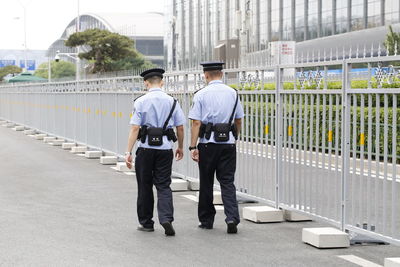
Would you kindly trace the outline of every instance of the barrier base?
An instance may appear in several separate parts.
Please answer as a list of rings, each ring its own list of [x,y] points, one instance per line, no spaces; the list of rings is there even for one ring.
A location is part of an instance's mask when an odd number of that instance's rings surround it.
[[[103,155],[102,151],[86,151],[85,153],[85,157],[89,159],[98,159]]]
[[[85,146],[75,146],[73,147],[72,147],[70,152],[74,154],[83,153],[85,153],[87,151],[87,147]]]
[[[188,182],[182,179],[172,178],[171,185],[170,184],[171,189],[173,192],[180,191],[187,191],[188,189]]]
[[[100,164],[107,165],[112,165],[117,163],[117,157],[115,156],[102,156],[104,157],[100,157]]]
[[[345,248],[350,246],[350,240],[348,234],[337,229],[330,227],[325,227],[321,228],[303,228],[302,235],[302,241],[315,247],[320,248]]]
[[[284,210],[284,218],[286,221],[295,222],[308,221],[312,221],[312,219],[308,217],[307,216],[300,213],[288,210]]]
[[[62,149],[66,150],[70,150],[77,145],[74,143],[63,143],[62,145]]]
[[[273,208],[268,206],[251,206],[247,207],[243,207],[243,218],[250,221],[258,223],[264,223],[281,222],[284,220],[283,217],[283,211],[278,209]]]

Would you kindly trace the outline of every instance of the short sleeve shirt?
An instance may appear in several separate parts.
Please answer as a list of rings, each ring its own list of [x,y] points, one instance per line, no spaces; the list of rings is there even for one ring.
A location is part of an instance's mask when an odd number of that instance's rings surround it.
[[[194,95],[192,107],[189,113],[189,119],[194,120],[199,120],[204,124],[211,123],[215,124],[218,123],[228,123],[235,105],[237,95],[236,91],[219,80],[215,80],[210,82],[206,87],[199,91]],[[239,119],[244,117],[244,111],[240,100],[239,98],[234,114],[234,119]],[[200,143],[216,143],[214,139],[213,132],[210,139],[200,138]],[[231,144],[235,143],[235,139],[231,131],[230,138],[227,142],[218,142],[218,144]]]
[[[130,123],[132,125],[145,126],[149,127],[162,128],[173,106],[174,99],[159,88],[154,88],[149,90],[149,92],[134,101],[134,106]],[[179,103],[177,102],[176,106],[171,118],[168,123],[167,129],[172,127],[181,126],[186,123],[186,119]],[[166,136],[163,136],[163,146],[150,146],[147,142],[143,143],[139,140],[139,147],[156,149],[165,150],[172,149],[173,145],[173,142],[168,140]]]

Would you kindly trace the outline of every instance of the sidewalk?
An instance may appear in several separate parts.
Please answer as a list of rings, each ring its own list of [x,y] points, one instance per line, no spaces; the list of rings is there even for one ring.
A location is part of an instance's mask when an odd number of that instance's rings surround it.
[[[358,266],[336,256],[341,255],[353,255],[381,265],[385,257],[400,257],[400,248],[391,245],[385,246],[354,246],[348,249],[318,250],[301,242],[301,228],[306,227],[315,227],[323,225],[315,222],[295,223],[259,224],[243,221],[239,226],[239,235],[227,235],[223,212],[218,210],[214,230],[202,230],[197,228],[197,203],[181,196],[195,192],[174,193],[175,213],[175,228],[177,233],[176,237],[165,237],[161,226],[155,224],[156,232],[146,233],[136,231],[137,224],[136,211],[136,182],[133,176],[117,173],[109,167],[100,165],[97,160],[89,160],[48,145],[6,128],[0,126],[0,266],[325,266]]]

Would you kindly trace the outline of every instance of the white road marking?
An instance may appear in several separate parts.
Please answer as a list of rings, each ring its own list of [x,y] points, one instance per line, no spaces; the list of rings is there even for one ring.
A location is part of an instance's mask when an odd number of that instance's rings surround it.
[[[135,174],[134,172],[124,172],[124,174],[132,176],[136,175]]]
[[[185,198],[186,198],[195,202],[198,202],[198,198],[194,195],[180,195]]]
[[[340,255],[338,257],[347,261],[363,267],[382,267],[382,265],[379,265],[370,261],[364,259],[356,256],[354,255]]]

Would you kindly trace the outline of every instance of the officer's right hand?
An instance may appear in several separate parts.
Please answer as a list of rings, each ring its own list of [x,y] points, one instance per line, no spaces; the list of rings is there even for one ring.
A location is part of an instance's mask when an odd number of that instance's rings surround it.
[[[127,155],[125,158],[126,165],[130,170],[132,167],[132,155]]]
[[[199,153],[198,149],[195,149],[191,151],[191,156],[192,160],[196,161],[194,162],[199,162]]]
[[[183,153],[183,149],[181,148],[177,148],[175,154],[176,161],[178,161],[182,159],[184,154]]]

